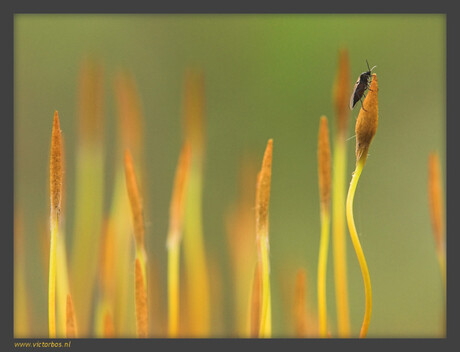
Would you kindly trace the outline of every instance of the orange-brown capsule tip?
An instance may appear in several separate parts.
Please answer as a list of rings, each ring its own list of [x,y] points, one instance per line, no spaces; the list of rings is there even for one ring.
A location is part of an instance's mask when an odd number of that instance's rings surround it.
[[[256,230],[258,236],[264,234],[268,232],[268,218],[271,182],[271,168],[272,162],[273,140],[269,139],[265,151],[261,169],[259,173],[258,178],[256,192]]]
[[[377,76],[374,72],[370,86],[369,91],[363,103],[363,106],[360,111],[357,120],[355,128],[356,138],[356,157],[358,162],[363,155],[367,154],[371,142],[376,132],[378,125],[378,85]]]
[[[134,233],[137,248],[143,248],[144,244],[144,228],[143,211],[142,202],[137,183],[132,159],[131,154],[128,149],[125,152],[125,172],[127,189],[128,197],[130,201],[133,219]]]
[[[51,144],[50,161],[50,194],[51,216],[52,218],[59,216],[61,207],[63,175],[63,165],[62,167],[63,159],[62,154],[63,150],[62,143],[62,136],[60,128],[58,112],[55,110],[53,123]]]

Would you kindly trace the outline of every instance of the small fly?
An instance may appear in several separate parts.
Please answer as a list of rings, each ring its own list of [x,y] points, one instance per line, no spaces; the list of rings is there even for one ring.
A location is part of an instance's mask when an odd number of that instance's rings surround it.
[[[357,102],[357,101],[361,101],[361,106],[362,104],[362,100],[361,100],[365,92],[369,87],[370,83],[369,81],[371,76],[371,71],[377,66],[375,66],[370,69],[367,60],[366,61],[368,67],[368,71],[361,73],[356,83],[355,84],[353,92],[350,99],[350,109],[353,109]]]

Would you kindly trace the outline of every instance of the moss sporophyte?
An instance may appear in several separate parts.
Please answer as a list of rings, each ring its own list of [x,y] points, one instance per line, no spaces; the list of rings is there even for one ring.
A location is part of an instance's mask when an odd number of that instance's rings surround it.
[[[50,164],[50,242],[49,277],[48,300],[49,338],[56,338],[56,304],[55,300],[56,294],[56,257],[58,236],[61,212],[62,188],[63,175],[62,154],[62,140],[58,112],[56,111],[54,116],[51,141]]]
[[[357,184],[367,159],[370,144],[375,135],[378,124],[378,87],[377,76],[374,72],[368,94],[363,103],[366,109],[361,108],[357,120],[355,128],[356,138],[356,147],[355,151],[356,157],[356,166],[349,188],[346,204],[346,215],[351,239],[360,265],[364,283],[365,293],[365,312],[360,334],[360,337],[366,337],[372,312],[372,294],[370,277],[365,257],[360,243],[355,224],[353,214],[353,202]]]
[[[326,281],[327,263],[329,240],[330,214],[331,184],[331,158],[328,126],[326,117],[322,116],[320,120],[320,124],[318,142],[318,173],[320,200],[321,233],[318,263],[318,315],[319,329],[320,337],[327,337],[328,333],[327,324],[326,289]]]

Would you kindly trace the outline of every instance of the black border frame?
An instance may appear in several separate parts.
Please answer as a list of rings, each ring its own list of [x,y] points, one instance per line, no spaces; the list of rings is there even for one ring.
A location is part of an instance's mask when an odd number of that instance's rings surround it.
[[[2,54],[2,106],[6,108],[2,122],[1,150],[6,163],[1,177],[7,180],[2,182],[2,222],[8,225],[3,237],[1,265],[7,288],[3,290],[9,299],[2,299],[3,309],[2,319],[6,321],[1,332],[8,331],[8,336],[2,339],[8,350],[16,349],[13,342],[59,341],[68,343],[68,339],[49,339],[43,338],[13,339],[13,285],[13,256],[14,152],[14,99],[14,15],[22,13],[127,13],[131,14],[142,13],[206,14],[235,13],[267,14],[272,13],[306,13],[325,14],[329,13],[352,14],[365,13],[388,14],[410,14],[433,13],[446,15],[446,172],[445,179],[446,183],[447,273],[447,337],[443,339],[383,338],[359,340],[355,339],[281,339],[275,338],[267,340],[243,339],[144,339],[72,339],[71,350],[100,350],[104,348],[124,350],[131,348],[139,350],[182,350],[186,348],[202,348],[212,350],[223,345],[227,348],[249,349],[260,348],[339,348],[367,350],[371,347],[395,348],[420,347],[439,350],[446,350],[455,345],[458,310],[457,299],[458,295],[456,275],[457,268],[455,251],[458,243],[455,211],[458,192],[455,180],[459,179],[456,161],[457,140],[454,132],[459,131],[458,124],[459,113],[455,103],[456,93],[455,89],[458,76],[458,67],[455,63],[458,58],[458,40],[453,33],[459,33],[459,12],[455,11],[453,1],[430,2],[418,3],[416,9],[411,2],[404,4],[399,1],[371,2],[357,2],[311,3],[295,1],[265,2],[263,6],[247,2],[208,3],[204,2],[165,3],[113,2],[107,5],[79,1],[55,4],[41,1],[26,3],[2,4],[1,34],[4,45],[8,48]]]

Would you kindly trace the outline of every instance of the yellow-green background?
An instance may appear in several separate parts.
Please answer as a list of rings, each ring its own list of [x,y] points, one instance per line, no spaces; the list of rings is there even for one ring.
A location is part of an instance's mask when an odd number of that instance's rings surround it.
[[[317,180],[316,152],[319,117],[324,114],[333,122],[332,85],[336,72],[339,47],[347,47],[350,55],[352,81],[367,68],[366,58],[379,76],[379,126],[355,197],[355,219],[371,275],[374,302],[369,337],[435,337],[441,334],[443,305],[440,274],[436,259],[427,203],[427,160],[429,151],[438,150],[445,171],[445,37],[445,15],[35,15],[15,15],[14,40],[14,182],[15,206],[22,209],[25,229],[27,289],[32,297],[36,334],[47,336],[47,277],[42,275],[37,224],[48,220],[47,176],[51,127],[54,110],[59,112],[66,145],[67,177],[67,230],[73,227],[72,202],[74,198],[77,95],[77,78],[82,59],[89,54],[105,65],[107,178],[105,206],[108,210],[112,180],[116,115],[113,92],[113,76],[121,66],[130,69],[138,83],[145,119],[145,142],[149,189],[147,244],[149,257],[156,257],[162,266],[162,281],[165,288],[166,253],[165,245],[172,180],[182,138],[181,126],[183,73],[190,65],[202,67],[205,74],[206,96],[206,156],[203,199],[204,231],[207,255],[217,260],[224,279],[224,324],[215,331],[216,336],[227,336],[232,329],[231,276],[224,219],[229,206],[235,201],[238,166],[243,154],[252,154],[260,163],[268,138],[274,139],[272,186],[270,209],[270,238],[274,337],[291,336],[294,329],[289,317],[291,307],[283,292],[283,277],[291,278],[300,266],[308,270],[310,300],[316,306],[316,269],[320,229]],[[364,309],[363,287],[360,270],[348,237],[350,306],[352,328],[355,333],[359,331]],[[328,277],[328,309],[334,334],[336,327],[331,247]],[[352,113],[348,145],[349,164],[347,174],[350,179],[354,164],[354,122],[358,112],[356,108]]]

